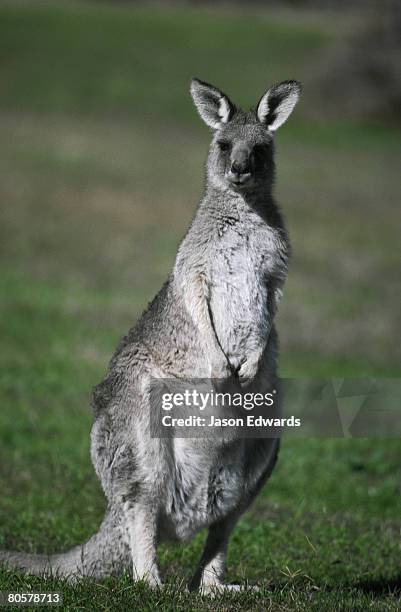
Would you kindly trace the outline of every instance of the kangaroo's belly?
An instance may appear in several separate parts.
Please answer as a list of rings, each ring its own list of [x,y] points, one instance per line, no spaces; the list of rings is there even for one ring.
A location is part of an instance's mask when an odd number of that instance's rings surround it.
[[[276,440],[269,439],[257,441],[261,449],[252,456],[254,440],[246,439],[238,440],[228,446],[216,447],[216,441],[208,445],[208,441],[202,440],[203,446],[192,439],[176,439],[175,451],[176,455],[175,471],[166,495],[165,510],[162,514],[160,522],[160,532],[162,539],[168,538],[182,540],[190,539],[197,531],[218,521],[250,502],[263,474],[267,471],[275,455]]]

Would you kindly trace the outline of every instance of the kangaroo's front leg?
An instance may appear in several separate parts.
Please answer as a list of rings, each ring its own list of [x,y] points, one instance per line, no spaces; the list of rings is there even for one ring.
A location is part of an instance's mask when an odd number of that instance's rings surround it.
[[[248,385],[252,382],[256,375],[258,371],[263,353],[264,349],[264,344],[256,350],[248,354],[238,370],[238,376],[240,383],[243,387]]]
[[[190,590],[199,589],[205,593],[224,588],[231,589],[235,589],[238,585],[224,585],[223,581],[224,577],[227,551],[229,538],[237,520],[237,517],[229,517],[210,527],[199,565],[189,585]]]
[[[245,356],[238,370],[238,377],[242,386],[247,386],[253,381],[260,367],[266,345],[268,341],[278,304],[282,294],[280,286],[270,287],[267,314],[266,318],[268,323],[264,329],[264,336],[260,338],[260,343],[251,350]]]
[[[144,580],[151,586],[157,586],[161,584],[157,562],[156,552],[157,542],[157,518],[154,506],[149,502],[142,501],[125,502],[124,507],[124,512],[126,519],[129,536],[133,568],[133,576],[134,580]]]

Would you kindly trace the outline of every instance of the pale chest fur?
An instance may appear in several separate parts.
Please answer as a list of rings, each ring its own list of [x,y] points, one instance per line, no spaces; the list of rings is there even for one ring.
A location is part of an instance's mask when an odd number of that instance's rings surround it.
[[[215,326],[219,331],[219,337],[222,347],[234,365],[247,353],[257,350],[265,342],[272,316],[271,310],[275,303],[275,294],[282,284],[286,273],[287,249],[279,231],[269,226],[253,212],[240,222],[227,226],[216,242],[213,253],[206,265],[206,279],[210,283],[211,306]]]

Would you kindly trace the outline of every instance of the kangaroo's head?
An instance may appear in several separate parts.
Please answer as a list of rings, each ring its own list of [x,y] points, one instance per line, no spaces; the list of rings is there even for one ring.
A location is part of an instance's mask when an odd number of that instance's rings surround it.
[[[209,184],[220,189],[238,192],[250,192],[269,187],[272,181],[274,172],[273,153],[273,139],[275,131],[286,121],[298,101],[301,89],[300,83],[296,81],[286,81],[273,86],[266,91],[255,108],[246,113],[235,106],[226,95],[213,86],[194,78],[191,83],[191,94],[197,109],[202,119],[214,132],[209,154],[207,168]]]

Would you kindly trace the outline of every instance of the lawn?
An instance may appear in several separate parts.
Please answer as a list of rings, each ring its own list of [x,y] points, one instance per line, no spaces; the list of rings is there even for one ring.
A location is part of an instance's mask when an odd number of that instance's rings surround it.
[[[102,378],[114,348],[165,279],[202,191],[204,161],[209,135],[197,117],[188,94],[189,79],[194,74],[223,88],[239,103],[253,105],[271,82],[288,78],[306,79],[314,64],[350,33],[320,13],[301,19],[289,11],[250,16],[209,9],[147,8],[90,3],[1,3],[0,8],[0,198],[0,328],[0,548],[52,553],[85,541],[98,527],[106,504],[89,461],[90,390]],[[167,589],[153,592],[123,576],[98,583],[85,581],[74,586],[0,570],[0,590],[63,590],[65,610],[156,610],[398,610],[400,606],[401,446],[398,440],[303,440],[284,440],[277,469],[258,500],[240,522],[231,543],[227,580],[262,585],[261,592],[222,596],[217,602],[181,592],[199,557],[204,533],[186,547],[164,546],[159,555]],[[306,89],[303,103],[277,137],[277,195],[286,216],[295,252],[278,321],[281,340],[280,374],[295,377],[400,376],[399,189],[398,153],[400,132],[385,126],[337,120],[319,123],[313,119]]]

